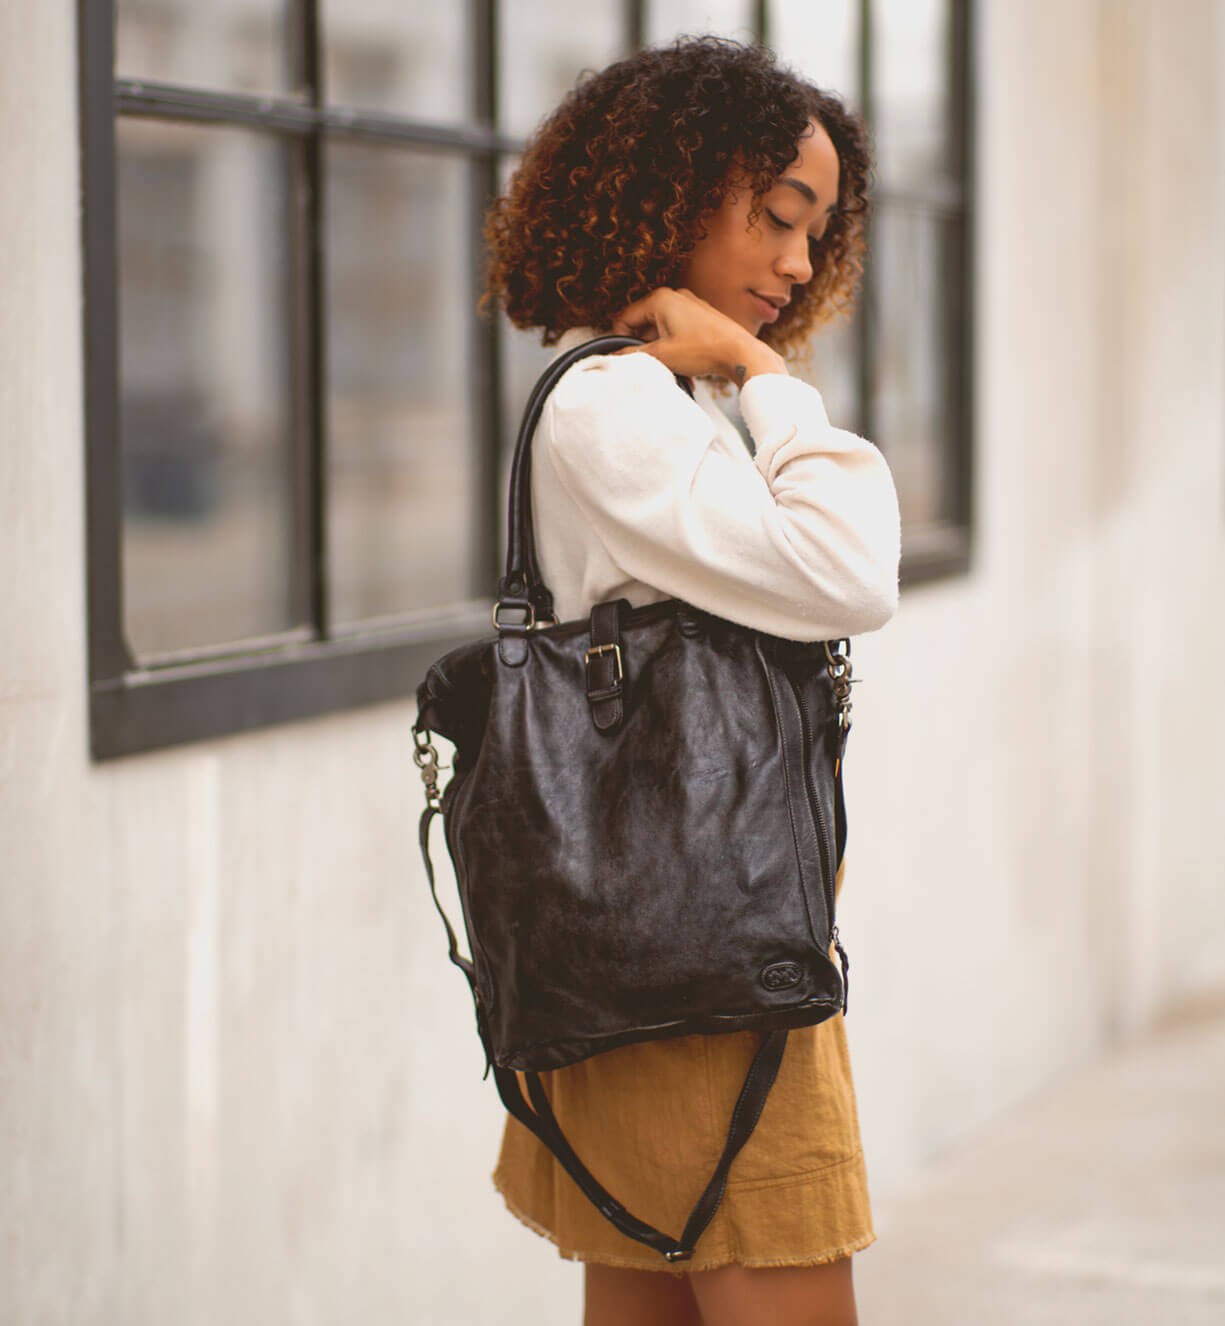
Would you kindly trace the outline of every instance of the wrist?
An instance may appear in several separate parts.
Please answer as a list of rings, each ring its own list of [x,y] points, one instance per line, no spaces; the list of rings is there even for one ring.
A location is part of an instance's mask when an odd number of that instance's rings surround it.
[[[746,332],[728,347],[724,376],[741,388],[750,378],[764,373],[787,374],[787,368],[781,356],[762,341]]]

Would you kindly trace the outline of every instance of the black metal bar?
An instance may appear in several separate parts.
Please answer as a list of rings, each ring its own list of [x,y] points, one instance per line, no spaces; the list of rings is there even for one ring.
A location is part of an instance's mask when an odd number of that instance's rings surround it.
[[[769,47],[770,28],[768,0],[754,0],[753,12],[754,41],[757,45],[763,47]]]
[[[975,147],[977,127],[977,74],[974,45],[974,7],[971,0],[953,0],[953,63],[954,168],[962,188],[963,212],[959,274],[961,291],[956,351],[960,381],[955,398],[959,409],[956,432],[951,501],[953,519],[966,531],[968,551],[972,552],[977,528],[973,501],[975,408],[975,319],[976,293],[974,277],[976,240],[976,184]]]
[[[201,90],[123,78],[114,81],[114,109],[122,114],[209,123],[223,123],[285,133],[309,134],[316,129],[317,115],[306,102],[286,97],[263,97]]]
[[[287,619],[295,624],[314,623],[310,571],[313,541],[311,489],[308,440],[312,426],[312,405],[308,389],[311,375],[310,302],[307,293],[310,253],[313,240],[309,220],[310,186],[304,145],[309,139],[295,139],[288,147],[288,275],[285,307],[288,319],[290,423],[287,474],[291,528]],[[286,0],[289,13],[288,68],[290,85],[300,97],[310,95],[316,52],[305,0]]]
[[[477,313],[477,302],[484,283],[487,260],[483,230],[483,217],[497,190],[497,161],[491,158],[484,162],[472,162],[470,170],[469,320],[469,355],[472,368],[473,431],[476,454],[475,474],[480,477],[472,496],[471,512],[473,581],[470,592],[478,594],[491,592],[501,574],[500,563],[503,549],[499,535],[502,506],[500,481],[503,444],[502,403],[502,339],[499,332],[500,315],[495,312],[486,317]]]
[[[489,601],[471,605],[431,625],[382,637],[367,634],[284,648],[271,653],[172,668],[135,670],[91,685],[91,755],[97,761],[314,716],[359,705],[411,697],[429,666],[448,650],[492,633]]]
[[[227,124],[265,131],[307,136],[320,131],[332,137],[413,146],[421,149],[480,154],[491,152],[519,153],[525,145],[524,140],[499,134],[486,125],[448,125],[434,124],[364,109],[316,106],[287,99],[212,92],[130,80],[118,80],[115,85],[115,108],[122,114],[172,120]]]
[[[309,600],[309,619],[320,639],[327,639],[331,629],[328,571],[329,566],[328,477],[327,322],[325,271],[324,155],[327,150],[321,134],[313,134],[304,145],[304,231],[308,241],[303,257],[302,288],[306,328],[304,379],[301,389],[307,412],[307,427],[300,441],[306,517],[303,576]],[[306,89],[312,109],[319,114],[325,102],[321,53],[318,0],[303,0]]]
[[[862,281],[858,322],[859,412],[858,430],[863,437],[875,438],[876,328],[878,321],[874,265],[871,260],[874,222],[869,218],[866,236],[869,258],[865,265]],[[872,0],[860,0],[859,48],[858,53],[860,107],[875,145],[875,119],[872,82]],[[871,209],[874,213],[879,203],[874,195]]]
[[[296,97],[307,97],[312,81],[310,63],[315,57],[313,50],[305,11],[307,0],[284,0],[287,16],[288,39],[287,44],[287,69],[289,86]]]
[[[645,0],[625,0],[624,7],[625,40],[628,53],[633,53],[642,48],[645,43]]]
[[[115,123],[111,103],[114,56],[113,6],[100,0],[78,0],[79,113],[83,271],[83,326],[88,644],[88,663],[91,682],[118,674],[132,665],[132,656],[123,637],[122,521],[123,495],[119,405],[119,362],[117,324],[117,203]]]
[[[492,592],[500,575],[501,456],[503,447],[502,374],[503,348],[498,314],[483,318],[477,314],[477,303],[485,282],[487,258],[483,229],[486,211],[498,191],[498,158],[492,153],[471,160],[469,188],[469,242],[468,353],[472,370],[473,442],[477,455],[473,472],[484,479],[476,484],[470,505],[473,579],[469,589],[475,594]],[[496,0],[472,0],[472,109],[477,122],[496,136],[499,113],[499,55],[498,8]]]
[[[313,409],[310,388],[312,365],[311,303],[308,288],[311,265],[310,186],[306,142],[289,143],[286,176],[289,229],[286,300],[288,354],[289,441],[286,468],[290,518],[289,582],[287,586],[288,620],[296,624],[315,622],[311,577],[315,541],[310,460]]]

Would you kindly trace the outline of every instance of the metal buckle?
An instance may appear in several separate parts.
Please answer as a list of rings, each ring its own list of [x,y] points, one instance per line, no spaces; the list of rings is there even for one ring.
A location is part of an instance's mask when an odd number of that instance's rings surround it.
[[[438,773],[440,768],[437,751],[431,741],[431,734],[428,729],[421,729],[415,723],[411,730],[414,742],[413,758],[420,771],[424,785],[427,805],[441,809],[441,794],[438,785]]]
[[[532,629],[535,623],[535,613],[533,604],[513,604],[507,605],[498,600],[493,606],[491,614],[493,626],[499,631],[510,628]],[[502,623],[498,621],[498,610],[505,607],[521,610],[525,609],[528,615],[526,622]]]
[[[612,650],[614,657],[614,674],[611,684],[616,686],[623,678],[623,667],[621,653],[618,642],[611,642],[592,647],[586,650],[584,658],[586,667],[590,668],[590,662],[593,655],[599,655]]]

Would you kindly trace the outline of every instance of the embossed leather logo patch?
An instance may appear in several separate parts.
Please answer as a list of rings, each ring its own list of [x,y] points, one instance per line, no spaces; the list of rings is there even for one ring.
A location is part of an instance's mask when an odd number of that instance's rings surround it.
[[[764,987],[771,991],[781,991],[795,986],[802,979],[803,969],[799,963],[792,961],[783,961],[769,965],[763,969],[760,979]]]

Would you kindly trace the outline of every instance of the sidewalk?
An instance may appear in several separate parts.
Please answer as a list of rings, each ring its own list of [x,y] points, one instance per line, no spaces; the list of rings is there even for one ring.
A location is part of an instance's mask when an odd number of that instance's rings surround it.
[[[1071,1326],[1225,1326],[1225,1004],[1225,997],[1168,1021],[1131,1044],[1074,1073],[988,1133],[936,1162],[905,1191],[873,1201],[878,1242],[856,1258],[855,1276],[861,1326],[1028,1326],[1049,1323]]]

